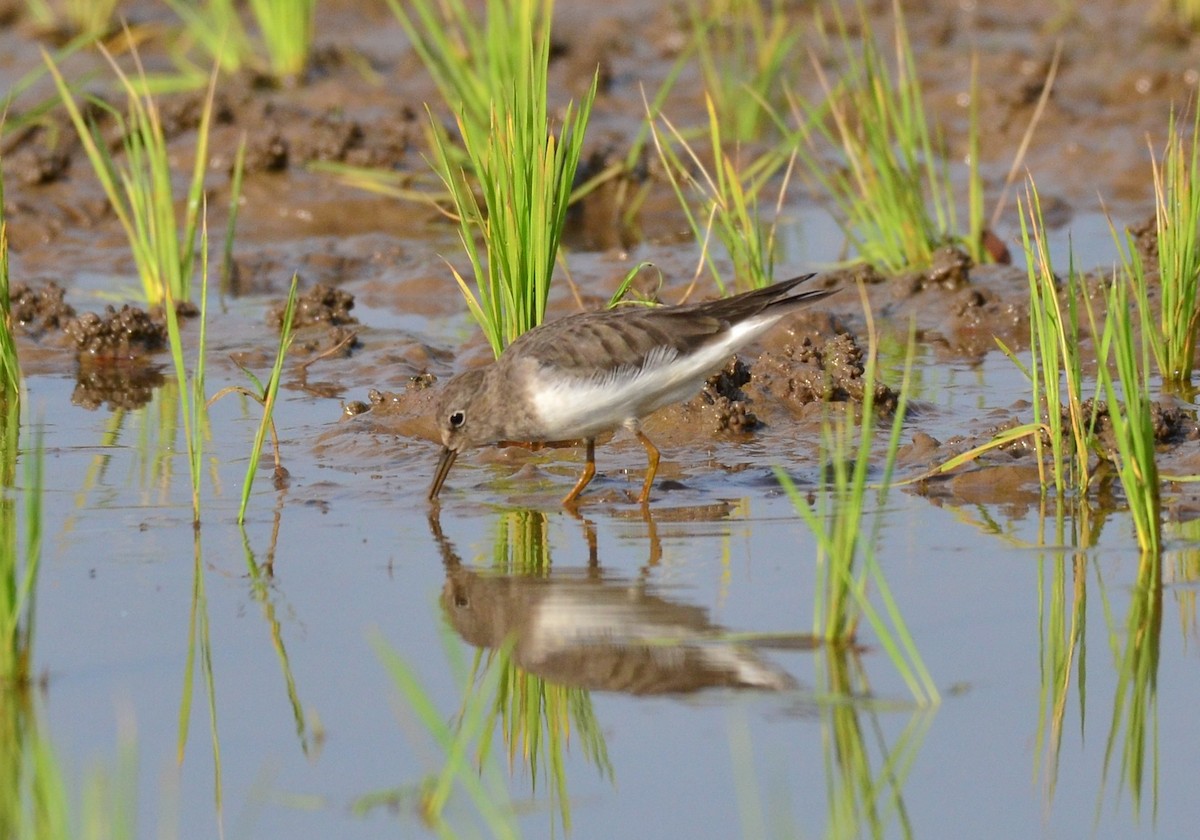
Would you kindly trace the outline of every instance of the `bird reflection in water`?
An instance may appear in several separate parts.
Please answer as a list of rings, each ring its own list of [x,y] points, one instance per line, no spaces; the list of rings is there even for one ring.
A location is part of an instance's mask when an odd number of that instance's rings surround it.
[[[714,687],[783,691],[798,688],[791,675],[760,656],[755,647],[810,649],[816,645],[806,633],[770,637],[758,643],[730,639],[730,632],[712,622],[704,608],[672,599],[642,578],[624,578],[605,573],[597,562],[594,524],[584,520],[591,560],[586,568],[550,569],[545,513],[523,510],[507,513],[499,526],[507,531],[509,562],[498,568],[464,566],[433,514],[429,523],[445,563],[446,579],[441,601],[451,625],[466,642],[481,648],[497,649],[512,637],[515,665],[549,682],[582,688],[642,695],[683,694]],[[661,553],[653,523],[649,522],[651,565]]]

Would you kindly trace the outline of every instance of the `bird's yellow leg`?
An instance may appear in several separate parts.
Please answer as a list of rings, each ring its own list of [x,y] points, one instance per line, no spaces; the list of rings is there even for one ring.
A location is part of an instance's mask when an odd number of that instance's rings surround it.
[[[563,506],[574,506],[579,496],[595,475],[596,470],[594,453],[595,449],[595,438],[588,438],[586,442],[586,462],[584,470],[576,484],[562,501]]]
[[[638,498],[638,502],[645,506],[648,502],[651,488],[660,460],[660,452],[644,433],[639,429],[634,432],[646,450],[648,459],[648,465],[641,493]]]

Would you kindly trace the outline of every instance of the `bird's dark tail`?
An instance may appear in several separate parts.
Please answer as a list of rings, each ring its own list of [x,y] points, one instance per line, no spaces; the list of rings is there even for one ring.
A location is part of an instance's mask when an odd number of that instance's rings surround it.
[[[806,291],[796,294],[790,294],[796,287],[816,276],[811,273],[775,283],[766,287],[735,295],[720,301],[711,301],[704,304],[693,304],[689,306],[706,306],[707,313],[730,322],[740,321],[768,310],[800,308],[834,294],[839,289],[823,289]]]

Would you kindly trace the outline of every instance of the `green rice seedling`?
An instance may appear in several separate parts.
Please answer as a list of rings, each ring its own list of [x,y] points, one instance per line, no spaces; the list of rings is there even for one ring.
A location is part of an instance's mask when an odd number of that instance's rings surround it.
[[[36,590],[41,556],[43,465],[43,440],[40,426],[35,435],[32,448],[24,454],[19,452],[20,410],[17,401],[0,400],[1,424],[0,451],[4,464],[0,485],[0,689],[5,691],[29,684],[32,679],[32,655],[35,620]],[[17,459],[24,460],[24,487],[18,492],[15,484]],[[23,498],[25,505],[23,512],[18,509],[17,498]],[[24,551],[19,545],[23,529]]]
[[[48,0],[25,0],[26,9],[37,26],[46,29],[54,29],[65,28],[76,35],[90,41],[103,37],[112,29],[114,17],[119,0],[59,0],[53,3]]]
[[[234,268],[233,248],[239,211],[243,179],[247,136],[243,133],[236,152],[230,187],[230,196],[220,276],[220,286],[222,294],[228,294],[232,287]]]
[[[1034,421],[1003,431],[984,444],[952,458],[918,480],[953,469],[985,453],[1025,438],[1033,439],[1042,491],[1052,486],[1060,499],[1073,490],[1082,499],[1091,484],[1090,456],[1095,444],[1095,402],[1089,409],[1083,397],[1080,318],[1078,306],[1085,293],[1072,259],[1062,289],[1052,267],[1036,185],[1030,180],[1024,202],[1018,202],[1030,295],[1030,362],[1027,367],[1002,341],[996,340],[999,347],[1031,381]],[[1047,444],[1050,452],[1050,476],[1045,473]]]
[[[612,309],[622,305],[631,305],[642,306],[653,305],[652,301],[644,298],[633,288],[633,283],[637,276],[645,269],[654,267],[652,263],[644,261],[637,264],[630,269],[614,291],[606,305],[606,309]],[[658,272],[659,286],[661,288],[662,280],[661,272]]]
[[[164,0],[183,23],[183,31],[175,46],[175,63],[181,68],[184,78],[191,80],[193,85],[206,76],[206,72],[187,57],[192,46],[198,46],[223,73],[235,73],[247,66],[253,66],[255,61],[255,48],[232,0],[206,0],[201,4],[176,0]]]
[[[1161,548],[1161,505],[1160,484],[1156,461],[1150,370],[1152,341],[1144,328],[1135,336],[1130,296],[1131,278],[1116,275],[1107,295],[1107,309],[1097,355],[1099,382],[1105,396],[1116,449],[1113,457],[1133,520],[1139,545],[1144,554],[1158,555]],[[1095,317],[1089,304],[1088,314],[1096,334]],[[1143,311],[1141,315],[1144,324],[1147,314]]]
[[[245,522],[245,515],[267,432],[269,431],[274,445],[276,475],[282,470],[279,452],[279,443],[273,417],[273,412],[281,379],[284,360],[293,340],[294,318],[298,289],[298,275],[293,275],[288,298],[283,315],[280,338],[274,363],[270,377],[265,385],[248,369],[240,365],[253,384],[253,389],[242,386],[229,386],[216,393],[208,402],[208,407],[229,393],[240,393],[258,402],[263,408],[263,415],[254,440],[244,481],[238,519],[239,526]]]
[[[212,754],[215,811],[218,821],[219,835],[225,835],[221,826],[223,807],[222,763],[218,727],[215,675],[212,658],[212,643],[208,611],[200,528],[193,529],[193,588],[188,630],[188,647],[179,709],[176,760],[179,765],[183,765],[189,735],[195,673],[198,662],[204,680],[210,728],[210,746]]]
[[[308,171],[328,174],[347,186],[368,192],[401,200],[427,204],[439,209],[452,198],[446,190],[432,191],[418,186],[419,175],[415,172],[352,165],[331,161],[313,161],[305,166]]]
[[[261,606],[264,620],[268,626],[270,639],[278,660],[294,722],[294,728],[302,753],[315,759],[323,731],[319,718],[314,714],[306,714],[285,642],[285,629],[291,625],[280,617],[274,583],[274,564],[281,524],[284,493],[280,493],[274,513],[272,529],[264,560],[258,561],[244,524],[239,526],[248,572],[250,597]]]
[[[0,137],[12,136],[38,125],[49,126],[51,121],[48,114],[59,106],[61,98],[57,92],[42,94],[39,84],[48,72],[44,64],[32,67],[8,87],[3,99],[4,118],[0,120]],[[95,39],[77,36],[51,54],[55,62],[59,64],[81,50],[92,45]],[[37,101],[27,102],[23,99],[32,89],[41,96]]]
[[[565,755],[572,733],[579,739],[585,755],[592,760],[611,778],[612,773],[603,736],[587,688],[552,683],[524,669],[514,655],[515,645],[506,645],[494,651],[476,653],[471,682],[477,681],[479,672],[497,671],[499,677],[487,728],[498,726],[503,736],[509,765],[526,764],[535,790],[541,777],[548,783],[550,802],[556,802],[564,833],[571,830],[571,801],[566,788]],[[516,510],[500,516],[494,544],[492,570],[505,575],[544,576],[551,567],[547,514],[529,510]],[[486,757],[486,742],[480,747]]]
[[[727,151],[714,99],[706,98],[708,119],[711,165],[706,166],[697,152],[678,129],[664,117],[662,121],[670,137],[663,138],[651,120],[651,134],[665,172],[696,239],[702,246],[703,258],[719,290],[724,294],[727,289],[708,243],[713,231],[724,247],[733,265],[734,281],[738,290],[763,287],[773,282],[777,220],[768,224],[761,216],[760,197],[780,171],[784,170],[775,204],[776,220],[784,200],[795,157],[783,144],[776,145],[744,165]],[[690,193],[700,197],[701,207],[695,211]]]
[[[701,5],[693,0],[688,7],[691,30],[691,43],[681,60],[694,54],[699,64],[708,98],[720,121],[734,142],[756,140],[770,121],[771,99],[780,91],[802,32],[801,27],[784,0],[718,0]]]
[[[1149,330],[1152,351],[1164,384],[1168,388],[1187,389],[1191,383],[1200,319],[1200,174],[1200,108],[1196,108],[1190,140],[1185,140],[1173,111],[1170,118],[1167,141],[1161,164],[1152,156],[1152,170],[1156,201],[1157,269],[1160,292],[1156,319],[1149,303],[1148,278],[1155,268],[1147,264],[1131,233],[1127,233],[1125,249],[1121,249],[1124,272],[1132,279],[1137,304],[1143,312],[1143,329]]]
[[[1171,559],[1166,574],[1173,580],[1200,580],[1200,519],[1189,520],[1170,523],[1171,532],[1166,541],[1172,545],[1172,549],[1164,554]],[[1200,626],[1200,594],[1193,587],[1179,587],[1174,593],[1175,606],[1181,626],[1186,627]],[[1164,481],[1171,481],[1169,477],[1159,474]]]
[[[281,80],[294,80],[300,78],[306,69],[314,37],[314,17],[316,0],[250,0],[249,4],[268,56],[271,70],[274,77]]]
[[[1087,555],[1084,550],[1066,551],[1056,549],[1038,553],[1038,632],[1041,669],[1039,704],[1041,708],[1034,747],[1038,760],[1037,769],[1046,791],[1048,801],[1052,801],[1057,783],[1062,740],[1071,688],[1075,686],[1081,702],[1085,695],[1087,640],[1085,632],[1087,609]],[[1067,501],[1060,497],[1054,500],[1056,531],[1052,545],[1059,547],[1082,541],[1081,550],[1091,543],[1085,526],[1074,520],[1071,535],[1067,534]],[[1044,535],[1039,533],[1039,544],[1046,545]],[[1044,515],[1039,521],[1039,532],[1043,529]]]
[[[447,3],[448,21],[434,11],[429,0],[413,0],[414,20],[397,0],[389,0],[456,116],[463,145],[459,151],[440,130],[433,130],[434,167],[450,192],[463,243],[474,277],[474,284],[451,268],[471,313],[483,329],[497,357],[508,343],[542,321],[598,76],[578,105],[568,105],[554,133],[546,103],[552,0],[488,1],[484,28],[458,2]]]
[[[200,497],[204,432],[206,416],[205,381],[208,287],[208,240],[206,223],[201,224],[201,289],[198,342],[196,360],[190,379],[187,374],[182,343],[182,336],[177,309],[177,302],[168,287],[164,303],[168,332],[168,341],[177,383],[191,483],[194,525],[198,526],[200,522],[201,501]]]
[[[767,797],[762,794],[763,783],[756,776],[750,729],[745,712],[730,717],[728,736],[742,837],[767,838],[792,838],[821,835],[833,838],[915,836],[904,798],[906,784],[938,709],[917,707],[899,732],[884,717],[895,717],[896,704],[871,700],[874,690],[856,649],[825,647],[817,660],[823,664],[814,687],[826,789],[826,808],[806,816],[825,820],[824,829],[796,825],[792,799],[784,788],[768,784]]]
[[[51,57],[43,50],[43,56],[94,170],[129,241],[147,302],[156,306],[168,298],[178,302],[190,300],[204,179],[208,163],[208,146],[216,78],[214,70],[197,131],[197,142],[182,229],[176,219],[169,157],[157,104],[145,88],[145,75],[139,59],[136,78],[130,78],[103,47],[99,48],[116,74],[127,101],[126,116],[99,100],[94,101],[115,119],[123,136],[124,162],[117,163],[96,128],[85,119],[71,91]]]
[[[853,643],[860,618],[865,615],[917,702],[936,703],[940,696],[913,642],[876,559],[875,549],[883,517],[877,512],[869,528],[865,526],[869,470],[877,420],[874,403],[878,345],[865,291],[859,286],[868,325],[869,345],[864,373],[864,397],[857,429],[852,412],[842,411],[840,418],[824,421],[822,431],[822,458],[831,476],[815,491],[815,506],[810,504],[781,469],[776,471],[782,485],[817,540],[817,580],[812,633],[835,646]],[[906,409],[915,339],[910,332],[908,358],[885,455],[883,474],[876,486],[875,505],[883,510],[891,481]],[[884,605],[882,615],[867,598],[868,584],[874,584]]]
[[[1160,0],[1159,7],[1161,13],[1178,22],[1185,27],[1193,29],[1200,27],[1200,0]]]
[[[200,47],[224,71],[230,73],[249,67],[280,82],[291,84],[301,80],[306,70],[314,38],[314,19],[316,0],[250,0],[248,5],[258,32],[258,44],[247,31],[234,0],[205,0],[202,6],[183,0],[166,0],[168,4],[184,23],[186,39]],[[203,77],[203,72],[187,61],[184,49],[176,57],[188,77]]]
[[[7,221],[4,215],[4,195],[3,180],[0,176],[0,403],[18,405],[21,376],[20,364],[14,337],[12,332],[9,265],[7,233]]]
[[[1116,753],[1120,751],[1119,786],[1127,786],[1132,802],[1134,819],[1140,816],[1146,787],[1149,782],[1152,814],[1157,812],[1159,785],[1159,760],[1157,691],[1163,612],[1163,586],[1161,556],[1156,552],[1143,552],[1134,586],[1124,629],[1109,625],[1109,642],[1112,650],[1117,683],[1114,692],[1112,717],[1106,742],[1101,784],[1096,803],[1097,815],[1112,799],[1107,795],[1109,772]]]
[[[1070,489],[1085,495],[1090,482],[1089,462],[1094,438],[1095,411],[1085,407],[1082,391],[1082,363],[1079,348],[1081,338],[1078,305],[1085,293],[1072,261],[1061,292],[1050,258],[1039,197],[1032,179],[1028,186],[1025,203],[1019,202],[1019,213],[1030,294],[1030,364],[1027,369],[1003,342],[996,341],[1031,381],[1034,424],[1045,429],[1051,456],[1051,477],[1056,494],[1061,497]],[[1049,486],[1044,471],[1045,444],[1042,433],[1034,437],[1042,488]],[[1064,396],[1066,417],[1064,422]]]
[[[981,229],[959,235],[953,186],[944,164],[935,153],[936,138],[929,125],[915,61],[898,0],[893,1],[896,52],[894,72],[878,47],[864,7],[859,6],[861,45],[851,39],[847,24],[834,6],[847,74],[836,87],[830,83],[817,59],[812,64],[824,92],[821,101],[815,103],[795,94],[789,95],[793,113],[799,122],[797,150],[806,172],[834,201],[841,226],[862,259],[891,271],[928,266],[937,247],[954,242],[962,243],[977,260],[981,260]],[[831,166],[820,147],[836,148],[842,160]],[[971,148],[977,148],[977,109],[973,108]],[[971,224],[982,224],[982,210],[972,204]],[[978,181],[978,156],[972,156],[969,178]],[[978,195],[982,187],[972,183],[971,195]]]
[[[463,0],[387,0],[422,62],[437,86],[444,102],[459,121],[467,125],[462,135],[480,136],[491,129],[493,107],[508,87],[519,80],[534,81],[531,72],[536,72],[540,54],[548,46],[553,0],[520,0],[510,3],[487,0],[481,22],[470,12]],[[544,83],[540,91],[529,91],[544,98]],[[507,78],[508,72],[521,75]],[[537,43],[534,34],[535,23],[537,27]]]
[[[828,700],[819,706],[823,763],[828,807],[825,836],[843,838],[856,837],[915,836],[903,795],[906,782],[937,711],[932,707],[917,707],[902,731],[889,743],[879,711],[869,702],[845,702],[843,698],[869,698],[873,689],[856,653],[850,649],[827,648],[816,655],[823,665],[817,677],[818,688]]]
[[[412,802],[424,822],[447,836],[454,836],[444,820],[444,811],[456,784],[466,793],[493,838],[515,838],[520,836],[503,771],[495,761],[488,760],[479,745],[490,730],[487,724],[490,705],[497,692],[501,671],[491,668],[477,684],[468,677],[460,681],[463,689],[463,703],[453,722],[448,722],[437,703],[408,663],[376,633],[372,635],[372,645],[408,706],[446,756],[441,770],[428,778],[415,790],[387,791],[364,796],[352,806],[357,813],[363,813],[379,805],[397,806]],[[450,651],[452,642],[444,636],[445,647]],[[501,650],[511,649],[513,643],[509,640]],[[476,755],[481,756],[478,764],[471,758]]]
[[[70,840],[70,819],[63,777],[55,762],[48,740],[41,731],[43,727],[40,696],[35,687],[25,684],[6,684],[0,690],[0,769],[6,782],[0,790],[0,829],[5,837],[15,840]]]

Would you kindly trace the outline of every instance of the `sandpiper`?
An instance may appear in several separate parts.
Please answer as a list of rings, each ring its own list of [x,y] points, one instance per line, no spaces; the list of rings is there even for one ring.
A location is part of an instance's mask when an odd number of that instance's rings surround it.
[[[429,491],[429,500],[436,499],[456,458],[463,449],[496,443],[585,442],[586,462],[582,475],[561,504],[572,507],[595,474],[595,436],[624,426],[636,436],[647,452],[648,465],[638,502],[646,505],[661,455],[640,428],[640,420],[661,407],[690,397],[736,350],[758,337],[789,313],[832,294],[833,290],[817,290],[791,294],[796,287],[815,275],[809,274],[728,298],[678,306],[631,308],[579,314],[540,326],[519,337],[490,365],[451,378],[438,402],[437,421],[444,446]]]

